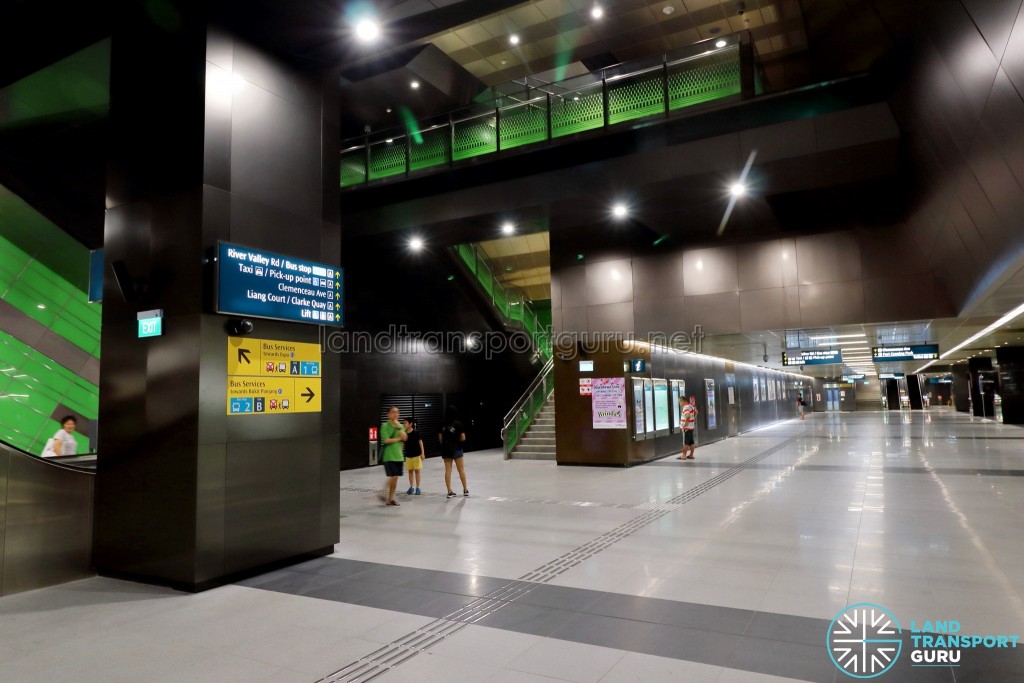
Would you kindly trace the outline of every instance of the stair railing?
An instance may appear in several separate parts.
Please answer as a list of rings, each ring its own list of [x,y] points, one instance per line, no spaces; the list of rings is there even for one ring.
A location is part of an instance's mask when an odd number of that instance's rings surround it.
[[[503,444],[504,459],[509,459],[513,450],[520,439],[542,408],[554,389],[553,358],[548,358],[538,374],[514,406],[505,417],[501,433]]]

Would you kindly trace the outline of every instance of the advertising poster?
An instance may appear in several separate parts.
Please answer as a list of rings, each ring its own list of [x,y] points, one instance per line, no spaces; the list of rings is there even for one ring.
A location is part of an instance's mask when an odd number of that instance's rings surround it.
[[[666,380],[654,380],[655,429],[660,432],[669,430],[669,398],[668,385]]]
[[[768,401],[767,384],[765,379],[761,377],[760,382],[760,389],[761,393],[762,401]]]
[[[768,400],[772,401],[776,400],[776,396],[774,380],[769,380],[768,385]]]
[[[641,437],[645,434],[644,419],[643,394],[643,380],[638,378],[632,380],[633,416],[634,414],[634,436]]]
[[[754,378],[753,385],[753,390],[754,402],[761,402],[759,387],[759,382],[757,378]]]
[[[672,425],[675,429],[679,428],[681,417],[681,403],[680,382],[677,380],[671,382],[671,397],[673,405],[673,421]]]
[[[592,417],[592,425],[594,429],[627,429],[625,386],[625,378],[621,377],[615,378],[594,378],[591,387]]]
[[[728,401],[729,405],[735,405],[734,393],[734,389],[731,385],[727,389],[728,397]]]
[[[646,433],[651,434],[655,433],[653,387],[652,380],[644,379],[644,405]]]
[[[716,418],[715,387],[715,381],[712,379],[705,379],[706,391],[706,405],[707,427],[710,430],[716,429],[717,425]]]

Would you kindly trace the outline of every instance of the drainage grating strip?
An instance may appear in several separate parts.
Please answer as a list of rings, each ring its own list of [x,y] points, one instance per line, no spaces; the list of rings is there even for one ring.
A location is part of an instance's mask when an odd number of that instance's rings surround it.
[[[641,505],[588,503],[542,499],[491,497],[483,500],[529,502],[630,508],[646,512],[597,537],[457,610],[433,621],[351,663],[345,667],[319,680],[318,683],[366,683],[391,670],[472,624],[479,621],[604,550],[675,510],[797,441],[801,437],[793,436],[669,500],[661,503],[645,503]],[[342,488],[347,491],[376,493],[378,489],[362,488]],[[437,496],[442,494],[423,494]]]

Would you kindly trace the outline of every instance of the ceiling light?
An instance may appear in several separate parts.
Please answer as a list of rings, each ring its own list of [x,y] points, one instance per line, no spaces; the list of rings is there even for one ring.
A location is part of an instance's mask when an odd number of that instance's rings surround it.
[[[617,218],[625,218],[628,214],[628,209],[624,203],[618,203],[613,206],[612,211],[613,216]]]
[[[38,309],[44,309],[46,308],[45,304],[40,303],[36,305]]]
[[[520,41],[519,35],[513,34],[509,36],[509,41],[511,45],[518,45]]]
[[[621,276],[618,270],[612,268],[611,275],[614,280],[621,280]]]
[[[599,5],[595,5],[591,10],[590,14],[593,19],[601,19],[604,14],[603,8]]]
[[[730,192],[732,196],[736,197],[740,197],[745,195],[747,190],[746,186],[742,183],[734,183],[730,188]]]
[[[355,35],[361,42],[368,43],[372,42],[378,39],[380,35],[380,27],[378,23],[372,19],[368,18],[364,18],[355,24]]]
[[[411,81],[410,86],[414,90],[419,88],[420,84],[418,80],[415,80]]]
[[[861,341],[833,341],[831,342],[819,342],[816,346],[826,346],[858,344],[864,343]]]
[[[515,225],[510,222],[506,222],[501,226],[502,233],[506,235],[512,235],[515,231]]]
[[[822,336],[811,336],[808,338],[812,340],[835,339],[843,338],[862,337],[866,337],[866,333],[858,333],[856,334],[828,335]]]
[[[414,251],[419,251],[423,248],[424,244],[422,238],[415,237],[410,240],[409,244],[410,248]]]
[[[1024,304],[1021,304],[984,329],[955,346],[940,355],[940,359],[944,359],[980,338],[992,332],[999,327],[1010,322],[1017,317],[1024,313]],[[915,375],[938,361],[933,360],[914,371]]]
[[[670,15],[675,12],[675,8],[669,4],[662,9],[662,12],[666,15]]]
[[[721,40],[716,41],[715,46],[717,48],[721,48],[725,47],[727,43],[724,39],[719,39]]]

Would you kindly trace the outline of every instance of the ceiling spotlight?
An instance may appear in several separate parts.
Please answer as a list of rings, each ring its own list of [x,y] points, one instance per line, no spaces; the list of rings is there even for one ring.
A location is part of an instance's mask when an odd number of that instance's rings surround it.
[[[380,27],[377,22],[372,19],[364,18],[356,23],[354,28],[356,37],[362,42],[369,43],[377,40],[380,36]]]
[[[628,214],[628,209],[624,203],[618,203],[613,206],[612,211],[613,216],[617,218],[625,218]]]
[[[715,46],[717,48],[724,48],[727,44],[727,42],[723,39],[719,39],[721,40],[716,41]]]
[[[734,183],[730,188],[730,194],[735,197],[741,197],[745,195],[747,190],[746,186],[741,183]]]
[[[505,222],[501,228],[503,234],[508,235],[514,234],[515,230],[515,225],[510,222]]]
[[[422,239],[417,237],[418,238],[412,238],[409,243],[410,248],[414,251],[419,251],[423,248],[424,244]]]
[[[418,80],[415,80],[411,81],[410,86],[414,90],[419,88],[420,84]]]
[[[595,5],[591,10],[591,17],[594,19],[601,19],[604,13],[603,8],[599,5]]]
[[[513,34],[509,36],[509,41],[511,45],[518,45],[520,41],[519,35]]]
[[[667,15],[671,15],[673,12],[674,14],[675,8],[671,5],[666,5],[662,10],[663,14]]]

